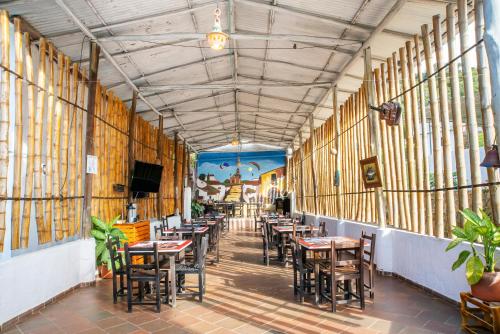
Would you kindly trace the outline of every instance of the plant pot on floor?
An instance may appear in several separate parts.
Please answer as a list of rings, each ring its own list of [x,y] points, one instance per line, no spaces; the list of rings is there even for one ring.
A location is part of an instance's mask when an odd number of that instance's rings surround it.
[[[108,279],[112,278],[112,271],[108,269],[107,265],[101,265],[99,266],[98,267],[99,277],[104,279]]]
[[[484,301],[495,302],[500,302],[500,272],[484,272],[481,279],[478,283],[471,286],[471,294],[475,297],[480,299]]]

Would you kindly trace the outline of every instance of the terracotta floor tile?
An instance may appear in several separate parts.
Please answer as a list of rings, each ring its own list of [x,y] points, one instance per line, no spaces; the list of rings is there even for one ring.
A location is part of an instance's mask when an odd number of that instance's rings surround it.
[[[306,296],[304,304],[297,303],[292,290],[292,270],[275,261],[269,266],[262,265],[261,242],[260,234],[247,229],[242,218],[221,240],[221,263],[207,265],[207,291],[202,304],[195,298],[179,298],[177,308],[173,309],[167,305],[162,305],[161,313],[155,313],[153,306],[134,306],[132,314],[127,312],[126,298],[121,297],[116,305],[112,303],[111,280],[98,281],[96,286],[78,289],[26,319],[11,329],[11,334],[26,333],[121,333],[141,333],[145,332],[185,334],[192,333],[270,334],[287,333],[361,333],[365,334],[380,333],[416,334],[421,333],[458,333],[460,324],[460,317],[457,307],[396,278],[376,276],[375,300],[368,300],[364,312],[354,307],[338,306],[338,313],[330,313],[328,304],[317,306],[312,303],[312,296]],[[187,277],[187,284],[195,283],[197,278]]]

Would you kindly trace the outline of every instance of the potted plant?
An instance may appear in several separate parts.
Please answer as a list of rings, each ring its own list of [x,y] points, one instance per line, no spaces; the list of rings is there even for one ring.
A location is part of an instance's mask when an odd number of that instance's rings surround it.
[[[115,217],[111,222],[105,222],[97,217],[93,216],[91,218],[92,224],[91,235],[95,238],[96,242],[96,247],[95,251],[96,257],[96,265],[98,269],[100,277],[105,278],[109,278],[112,276],[111,269],[111,260],[109,252],[107,245],[108,238],[111,236],[118,237],[122,241],[127,240],[127,238],[123,232],[119,229],[112,226],[117,222],[120,216]]]
[[[197,218],[203,215],[204,211],[204,206],[200,203],[196,201],[192,201],[191,206],[192,216],[193,218]]]
[[[460,212],[464,218],[464,228],[454,227],[451,233],[457,238],[450,242],[446,249],[447,252],[463,242],[470,244],[471,250],[464,250],[459,254],[457,259],[452,266],[452,270],[455,270],[465,263],[466,267],[466,277],[471,289],[472,295],[484,301],[500,301],[500,273],[495,271],[495,255],[496,249],[500,244],[500,227],[495,226],[490,217],[481,208],[477,214],[470,209],[466,209]],[[482,243],[482,251],[477,243]]]

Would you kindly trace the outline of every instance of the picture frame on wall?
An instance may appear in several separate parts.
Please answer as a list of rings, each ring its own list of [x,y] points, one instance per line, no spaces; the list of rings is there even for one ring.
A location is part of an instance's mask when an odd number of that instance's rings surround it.
[[[362,172],[362,176],[364,184],[366,189],[373,188],[377,188],[382,186],[382,180],[380,171],[378,163],[378,159],[376,155],[368,158],[360,160],[360,165]]]

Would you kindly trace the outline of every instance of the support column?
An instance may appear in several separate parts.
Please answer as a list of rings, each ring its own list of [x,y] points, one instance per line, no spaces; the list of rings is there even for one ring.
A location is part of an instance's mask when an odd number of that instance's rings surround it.
[[[340,184],[341,177],[340,172],[340,167],[341,161],[339,139],[340,141],[340,112],[338,109],[338,90],[336,84],[332,86],[333,117],[334,115],[334,133],[335,141],[334,145],[335,153],[335,176],[334,174],[335,179],[338,179],[338,183],[336,186],[336,200],[337,214],[337,218],[343,218],[343,213],[342,202],[340,192],[341,189]]]
[[[128,168],[128,179],[129,185],[127,188],[127,193],[129,204],[133,200],[132,196],[132,192],[130,190],[130,183],[132,175],[132,171],[134,167],[135,159],[134,147],[135,143],[134,139],[135,137],[135,124],[136,118],[137,92],[134,90],[131,105],[128,126]]]
[[[483,7],[485,23],[484,40],[485,45],[488,58],[491,85],[492,101],[492,107],[494,115],[494,124],[497,137],[500,135],[500,27],[498,23],[500,19],[500,2],[497,0],[484,0]],[[500,156],[500,150],[499,152],[499,158]]]
[[[314,214],[318,216],[319,210],[317,183],[316,170],[316,141],[314,133],[314,118],[312,113],[309,119],[311,147],[311,169],[313,185],[314,207]]]
[[[100,49],[100,47],[93,40],[90,44],[90,58],[88,84],[87,107],[86,132],[85,148],[86,158],[90,155],[94,155],[94,123],[97,81]],[[92,227],[91,218],[92,183],[92,174],[86,174],[85,177],[84,200],[83,207],[84,205],[84,217],[82,233],[85,238],[90,238],[90,231]],[[85,161],[85,170],[87,170],[87,158]],[[103,161],[98,163],[104,163]]]
[[[299,137],[300,167],[300,171],[299,169],[300,175],[300,179],[301,199],[301,211],[304,212],[305,210],[305,200],[304,179],[304,155],[302,143],[302,132],[303,131],[299,130]]]
[[[179,208],[178,203],[178,197],[179,192],[178,185],[178,139],[178,133],[176,132],[174,136],[174,188],[174,213],[178,213]]]
[[[380,129],[377,112],[374,110],[369,109],[368,114],[369,118],[370,132],[371,152],[375,154],[378,158],[379,163],[380,175],[384,175],[383,165],[381,164],[382,158],[381,138]],[[374,85],[372,69],[371,49],[369,48],[364,49],[365,72],[364,76],[368,87],[367,91],[368,103],[370,105],[374,105]],[[376,202],[379,224],[381,228],[386,228],[386,218],[385,201],[382,189],[381,187],[375,189]],[[354,167],[359,169],[359,166]]]
[[[160,115],[159,120],[159,125],[157,139],[157,163],[161,165],[162,164],[163,150],[163,117],[164,116]],[[161,182],[160,185],[159,190],[157,194],[157,206],[158,218],[161,218],[163,215],[163,185],[162,187],[163,182]]]
[[[182,165],[181,192],[181,212],[185,213],[184,212],[184,190],[187,185],[187,176],[186,178],[187,172],[187,147],[186,142],[187,141],[183,140],[183,154]]]

